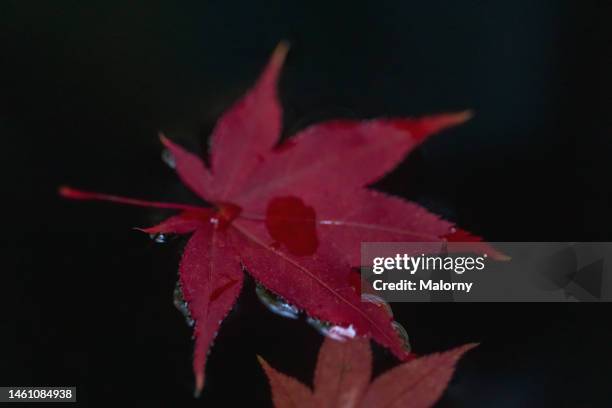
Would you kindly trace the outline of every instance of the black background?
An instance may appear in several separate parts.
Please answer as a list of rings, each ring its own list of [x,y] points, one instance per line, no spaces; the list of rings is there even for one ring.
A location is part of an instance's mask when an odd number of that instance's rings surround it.
[[[261,354],[276,367],[309,383],[321,337],[302,321],[288,321],[270,313],[257,302],[250,282],[224,324],[209,360],[207,388],[201,400],[193,399],[190,330],[171,303],[182,240],[159,246],[131,228],[160,220],[162,212],[97,203],[69,202],[56,197],[59,184],[140,197],[188,201],[194,198],[160,160],[159,129],[194,151],[202,150],[215,119],[253,82],[278,40],[288,39],[293,44],[280,85],[287,135],[316,121],[337,117],[363,118],[473,109],[477,116],[467,124],[431,139],[376,187],[418,202],[492,241],[612,240],[610,168],[611,138],[611,75],[610,8],[604,1],[521,1],[225,2],[156,2],[48,1],[4,0],[0,6],[0,121],[3,204],[0,385],[77,385],[81,406],[104,406],[121,398],[148,407],[230,406],[241,401],[254,406],[270,406],[269,390],[254,356]],[[612,405],[612,334],[609,304],[396,304],[396,318],[407,328],[417,353],[435,352],[470,341],[483,342],[460,363],[455,379],[437,407],[608,407]],[[376,347],[376,370],[393,365],[393,358]]]

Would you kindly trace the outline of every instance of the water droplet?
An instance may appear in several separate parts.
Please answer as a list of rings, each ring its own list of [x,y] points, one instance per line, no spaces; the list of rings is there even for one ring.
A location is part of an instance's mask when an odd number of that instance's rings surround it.
[[[336,325],[310,317],[307,318],[307,323],[313,327],[321,334],[332,339],[340,341],[344,341],[348,339],[354,338],[356,336],[356,332],[352,324],[346,327]]]
[[[177,281],[173,294],[173,301],[174,305],[181,313],[185,318],[187,325],[191,327],[194,325],[194,321],[191,316],[189,311],[188,304],[184,298],[182,289],[179,281]]]
[[[174,169],[176,168],[176,161],[174,156],[168,149],[164,149],[162,152],[161,157],[163,162],[171,168]]]
[[[316,213],[313,207],[306,205],[300,198],[292,196],[276,197],[269,201],[267,208],[265,224],[270,237],[284,246],[289,253],[300,256],[312,255],[316,252],[319,245],[316,226]]]
[[[391,307],[385,300],[378,296],[373,294],[367,293],[362,293],[361,296],[361,301],[364,302],[368,302],[380,307],[384,307],[390,316],[393,317],[393,312]]]
[[[299,315],[299,309],[285,301],[284,299],[276,295],[269,291],[262,285],[258,284],[256,288],[256,293],[260,301],[272,312],[281,316],[292,319],[297,319]]]
[[[168,234],[160,233],[152,233],[154,234],[149,234],[149,236],[154,242],[162,244],[162,243],[166,243],[169,239],[170,238]]]
[[[394,329],[404,344],[404,349],[409,352],[412,350],[411,347],[409,338],[408,334],[406,330],[401,324],[396,321],[392,321],[392,325]]]

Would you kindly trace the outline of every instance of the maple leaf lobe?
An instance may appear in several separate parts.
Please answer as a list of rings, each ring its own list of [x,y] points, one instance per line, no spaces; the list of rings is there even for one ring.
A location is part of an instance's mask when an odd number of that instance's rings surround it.
[[[304,385],[269,366],[262,358],[258,357],[259,361],[268,377],[271,386],[272,398],[276,408],[303,408],[310,407],[325,408],[329,407],[354,408],[386,407],[391,408],[428,408],[434,405],[444,391],[454,372],[457,361],[469,350],[478,344],[468,344],[440,353],[436,353],[403,363],[385,372],[370,382],[372,358],[369,343],[366,339],[356,339],[340,342],[326,338],[320,349],[314,376],[314,391]]]
[[[460,112],[441,114],[434,116],[429,116],[418,118],[397,119],[392,122],[394,127],[405,130],[414,138],[418,141],[422,141],[429,136],[445,129],[459,125],[469,120],[473,117],[473,112],[469,110]]]
[[[297,380],[276,370],[267,363],[261,356],[257,356],[258,361],[264,370],[269,380],[270,386],[272,390],[272,396],[275,408],[309,408],[314,407],[313,402],[313,396],[311,390]]]

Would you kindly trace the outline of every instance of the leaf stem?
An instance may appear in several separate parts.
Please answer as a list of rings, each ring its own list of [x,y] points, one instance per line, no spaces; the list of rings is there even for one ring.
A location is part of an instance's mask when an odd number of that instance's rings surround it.
[[[58,190],[59,195],[65,198],[79,200],[93,200],[113,202],[123,204],[142,207],[183,210],[202,210],[207,208],[184,204],[150,201],[99,193],[80,190],[65,186],[61,186]]]

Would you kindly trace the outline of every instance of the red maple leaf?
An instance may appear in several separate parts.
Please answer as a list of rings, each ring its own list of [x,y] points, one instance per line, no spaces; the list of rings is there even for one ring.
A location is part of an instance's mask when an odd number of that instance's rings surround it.
[[[379,305],[362,302],[351,277],[350,266],[359,266],[360,241],[404,241],[479,240],[413,203],[365,188],[391,170],[416,146],[432,133],[463,122],[471,116],[466,112],[418,118],[384,119],[361,121],[337,120],[311,126],[279,145],[282,112],[276,94],[277,81],[288,47],[282,42],[276,49],[256,84],[219,119],[212,133],[209,164],[161,135],[161,141],[173,156],[177,173],[183,182],[211,207],[145,201],[61,187],[60,192],[66,198],[103,200],[140,206],[173,209],[181,212],[155,226],[141,230],[147,233],[192,234],[184,251],[179,269],[181,287],[195,325],[195,346],[193,366],[198,392],[203,386],[207,353],[221,322],[235,303],[243,283],[243,267],[259,283],[315,318],[352,329],[358,335],[372,338],[404,361],[409,354],[393,327],[390,315]]]
[[[258,358],[268,377],[271,388],[275,408],[355,408],[359,407],[416,408],[426,408],[432,406],[441,396],[453,374],[456,363],[465,352],[476,346],[476,344],[467,344],[443,353],[432,354],[402,364],[380,375],[371,383],[371,363],[372,359],[369,342],[364,339],[337,341],[327,338],[320,349],[313,381],[313,391],[295,379],[277,371],[259,356]]]

